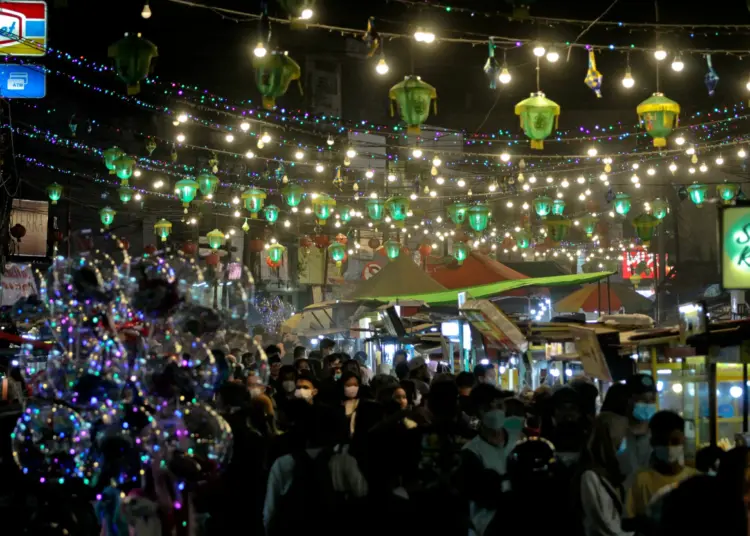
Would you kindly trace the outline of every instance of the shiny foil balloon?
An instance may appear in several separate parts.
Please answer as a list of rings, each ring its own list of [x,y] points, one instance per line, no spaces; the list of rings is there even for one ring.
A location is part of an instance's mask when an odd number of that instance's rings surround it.
[[[33,401],[26,406],[11,436],[14,460],[24,473],[37,479],[41,483],[51,483],[64,484],[69,478],[81,478],[86,485],[90,483],[92,472],[86,465],[86,458],[92,443],[89,424],[75,411],[65,406],[45,401]]]
[[[140,320],[152,322],[158,320],[164,322],[180,303],[180,298],[174,269],[162,258],[142,257],[132,268],[127,283],[126,294],[134,311]]]

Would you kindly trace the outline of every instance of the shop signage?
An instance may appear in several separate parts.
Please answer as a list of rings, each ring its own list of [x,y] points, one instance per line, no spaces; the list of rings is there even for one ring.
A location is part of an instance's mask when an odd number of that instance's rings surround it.
[[[469,300],[460,309],[462,315],[485,337],[500,347],[512,352],[525,352],[528,348],[528,340],[515,324],[509,319],[489,300]]]
[[[724,207],[720,213],[720,223],[719,227],[720,235],[719,245],[720,253],[720,263],[722,287],[728,290],[743,290],[750,289],[750,204]]]
[[[0,304],[4,306],[12,305],[21,298],[26,298],[37,293],[36,286],[32,273],[32,269],[31,265],[10,263],[5,265],[4,273],[0,277],[2,284]]]
[[[584,370],[588,376],[604,381],[613,382],[612,376],[603,351],[599,342],[596,331],[591,328],[570,326],[569,330],[575,342],[576,350],[578,354]]]
[[[629,279],[635,275],[640,276],[641,279],[651,279],[655,278],[655,273],[659,263],[657,254],[648,252],[643,249],[633,249],[625,252],[622,263],[622,278]]]
[[[16,254],[24,256],[46,256],[48,243],[47,239],[48,229],[48,223],[49,203],[46,201],[36,201],[17,199],[13,199],[12,208],[10,218],[10,225],[21,224],[26,230],[26,234],[17,245]]]
[[[0,54],[11,56],[44,56],[46,52],[47,28],[47,7],[45,1],[11,1],[9,2],[0,2]]]
[[[0,67],[0,96],[6,98],[41,98],[45,97],[46,91],[46,75],[42,67],[37,65],[21,65],[7,64]]]

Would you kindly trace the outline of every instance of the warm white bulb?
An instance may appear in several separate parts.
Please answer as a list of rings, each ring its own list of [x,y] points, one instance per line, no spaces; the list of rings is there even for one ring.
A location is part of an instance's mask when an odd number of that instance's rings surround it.
[[[684,68],[684,63],[681,58],[680,56],[676,56],[673,61],[671,65],[672,70],[676,72],[681,72]]]
[[[314,13],[312,9],[308,8],[306,8],[301,11],[299,19],[304,20],[309,20],[313,17]]]
[[[327,145],[329,146],[333,146],[335,142],[334,137],[333,139],[332,135],[329,135],[326,141]]]
[[[416,193],[412,193],[410,196],[411,201],[412,200],[416,200],[418,197]]]
[[[635,184],[638,183],[639,183],[640,179],[639,179],[638,175],[635,174],[631,176],[631,182]]]
[[[228,134],[225,136],[225,140],[229,143],[231,143],[234,141],[234,137],[232,134]]]
[[[251,159],[255,157],[255,155],[253,151],[249,150],[246,153],[246,158]]]
[[[144,4],[144,6],[141,15],[143,19],[147,19],[151,18],[152,14],[151,8],[150,7],[148,1]]]
[[[512,77],[507,67],[503,67],[500,73],[498,78],[501,83],[503,84],[507,84],[511,82],[512,78]]]
[[[186,139],[185,135],[181,133],[176,136],[177,143],[183,143]]]
[[[236,196],[235,195],[232,199],[232,203],[235,204],[235,205],[240,203],[240,198]]]
[[[693,167],[690,167],[688,170],[690,174],[694,174],[696,171],[697,170]]]
[[[321,173],[324,171],[324,167],[322,164],[318,163],[317,165],[316,163],[315,170],[316,172]]]
[[[436,197],[437,195],[437,191],[433,190],[431,190],[429,195],[432,197]],[[427,229],[425,229],[425,233],[427,233]]]
[[[503,162],[507,162],[511,159],[510,154],[503,152],[500,156],[501,161]]]
[[[136,193],[134,197],[134,198],[136,201],[140,201],[142,199],[142,195],[140,193]]]
[[[746,87],[750,92],[750,81],[748,81],[746,85]]]
[[[433,158],[432,165],[438,168],[442,163],[441,159],[437,156],[436,156]]]
[[[389,174],[387,178],[388,181],[391,182],[395,182],[397,179],[396,175],[392,174]]]
[[[162,180],[158,180],[153,183],[153,187],[156,189],[160,189],[164,184]]]
[[[508,202],[507,200],[506,207],[508,208],[512,208],[513,206],[513,202],[509,200]]]
[[[375,69],[378,75],[386,75],[389,71],[389,66],[386,61],[385,58],[381,58],[378,62]]]
[[[633,163],[632,165],[632,169],[635,170],[639,169],[639,167],[640,167],[638,163]]]
[[[270,135],[266,132],[264,132],[261,137],[261,141],[264,143],[268,143],[271,142],[272,139]]]
[[[438,176],[436,179],[436,183],[439,185],[440,185],[444,184],[444,180],[446,180],[442,177]]]
[[[578,184],[583,184],[587,181],[586,180],[584,176],[580,176],[576,178]]]
[[[295,152],[295,159],[300,160],[304,158],[304,152],[300,150],[299,150]]]
[[[598,154],[598,150],[596,148],[592,147],[588,149],[587,153],[589,157],[594,157]]]
[[[141,170],[136,169],[133,173],[134,177],[139,178],[142,174]]]
[[[568,188],[569,186],[569,181],[568,183],[567,179],[563,179],[562,183],[561,181],[561,186],[564,188]]]
[[[669,166],[669,171],[673,173],[677,170],[677,166],[675,163],[671,163]]]
[[[429,44],[433,42],[434,42],[436,37],[434,33],[428,31],[423,33],[423,42]]]
[[[622,80],[622,86],[628,89],[631,88],[635,85],[635,81],[631,74],[630,69],[628,69],[625,74]]]
[[[464,180],[463,179],[459,179],[457,183],[457,186],[462,188],[465,187],[466,184]]]
[[[699,166],[699,170],[704,173],[708,171],[708,168],[706,164],[704,163],[703,163]]]
[[[416,148],[412,150],[412,156],[415,158],[421,158],[423,154],[422,150],[418,148]]]
[[[685,142],[686,141],[684,137],[683,136],[679,136],[675,139],[675,143],[679,146],[682,146]]]
[[[267,53],[267,49],[262,41],[259,41],[253,51],[254,55],[259,58],[265,57]]]
[[[545,54],[546,50],[544,46],[540,44],[538,44],[534,47],[533,52],[533,54],[537,57],[543,57]]]
[[[715,160],[715,163],[720,166],[723,165],[724,161],[723,157],[722,156],[718,156]]]
[[[744,149],[740,149],[737,154],[738,157],[741,158],[745,158],[746,156],[746,152]]]
[[[372,170],[367,170],[365,174],[366,178],[371,179],[374,177],[374,171]]]
[[[249,131],[250,127],[250,124],[247,122],[242,122],[240,125],[240,129],[244,132],[245,132]]]
[[[554,178],[550,176],[549,175],[546,179],[546,181],[549,185],[550,184],[554,182]]]
[[[656,171],[654,168],[649,168],[647,169],[647,173],[650,177],[651,176],[655,175]]]
[[[558,61],[560,56],[558,52],[553,49],[547,53],[546,58],[550,63],[554,63]]]
[[[695,154],[695,148],[691,146],[685,151],[686,155],[691,155]]]
[[[599,180],[603,182],[606,181],[607,181],[608,177],[606,173],[602,173],[601,175],[600,173]]]
[[[663,61],[668,56],[667,51],[663,49],[664,48],[660,46],[657,50],[654,51],[654,56],[657,61]]]
[[[353,148],[349,148],[346,152],[346,156],[349,158],[353,158],[356,157],[357,153],[356,152]]]
[[[177,121],[180,123],[184,123],[188,121],[189,116],[185,113],[180,113],[177,118]]]

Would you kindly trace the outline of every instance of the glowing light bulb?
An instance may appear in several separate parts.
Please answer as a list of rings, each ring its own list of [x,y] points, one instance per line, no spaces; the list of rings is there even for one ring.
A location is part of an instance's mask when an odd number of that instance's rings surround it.
[[[353,158],[356,157],[357,153],[356,152],[352,147],[348,148],[346,152],[346,156],[349,158]]]
[[[640,167],[638,163],[633,163],[632,165],[632,169],[635,170],[639,169],[639,167]]]
[[[534,184],[537,182],[537,178],[533,175],[529,177],[528,181],[529,183]]]
[[[333,146],[335,142],[333,137],[331,136],[333,135],[329,135],[326,141],[327,145],[329,146]]]
[[[674,162],[670,164],[668,170],[673,173],[679,168],[677,166]]]
[[[429,31],[425,31],[419,27],[415,33],[414,32],[414,37],[417,42],[421,42],[429,44],[435,41],[435,34]]]
[[[436,197],[437,195],[437,191],[433,190],[431,190],[429,195],[432,197]],[[425,229],[425,233],[427,233],[427,229]]]
[[[270,135],[266,132],[264,132],[261,137],[261,141],[264,143],[270,143],[272,139]]]
[[[140,201],[142,199],[142,195],[140,193],[136,193],[134,197],[134,198],[136,201]]]
[[[596,148],[592,147],[588,149],[587,153],[589,157],[594,157],[598,154],[598,150]]]
[[[552,49],[549,49],[551,50],[547,52],[546,57],[547,61],[551,63],[556,63],[559,59],[559,54],[556,50]]]
[[[374,177],[374,171],[372,170],[367,170],[365,174],[366,178],[371,179]]]
[[[584,184],[586,181],[585,177],[581,176],[580,176],[576,179],[578,184]]]
[[[246,158],[251,159],[255,157],[255,155],[253,151],[249,150],[246,153]]]
[[[180,123],[184,123],[188,121],[189,117],[186,113],[180,113],[177,118],[177,121]]]
[[[229,143],[231,143],[234,141],[234,137],[232,134],[228,134],[225,136],[225,140]]]
[[[668,55],[666,50],[660,45],[659,45],[657,49],[654,52],[654,58],[658,61],[663,61],[667,56]]]
[[[317,165],[316,163],[315,170],[316,172],[321,173],[323,172],[325,168],[324,168],[323,164],[319,163]]]
[[[241,212],[239,210],[235,210],[233,214],[235,216],[233,217],[239,218],[241,216]]]
[[[599,180],[602,181],[607,181],[608,177],[606,173],[602,173],[601,175],[600,173]]]
[[[546,178],[546,182],[549,184],[553,183],[554,181],[553,177],[549,176]]]
[[[386,61],[385,58],[380,58],[377,64],[375,69],[378,75],[386,75],[389,71],[389,66]]]
[[[684,68],[684,63],[682,60],[681,56],[678,54],[673,60],[672,64],[671,65],[672,70],[676,72],[681,72]]]
[[[465,187],[466,184],[464,180],[463,179],[459,179],[457,183],[457,186],[461,188]]]
[[[499,78],[500,83],[505,84],[503,85],[510,83],[512,79],[512,77],[507,67],[503,67],[499,75],[498,80]]]
[[[436,156],[433,158],[432,165],[438,168],[442,163],[441,159],[437,156]]]
[[[655,175],[656,171],[654,168],[649,168],[647,169],[647,173],[650,177],[651,176]]]
[[[635,183],[639,183],[640,179],[639,179],[638,175],[635,174],[631,176],[631,182],[635,184]]]
[[[152,13],[148,0],[145,3],[141,13],[142,18],[145,19],[150,19],[152,15]]]
[[[250,127],[250,124],[247,122],[242,122],[240,125],[240,129],[244,132],[245,132],[249,131]]]
[[[303,151],[299,150],[298,149],[295,153],[295,159],[300,160],[302,160],[303,159],[305,155]]]
[[[397,179],[396,175],[392,174],[389,174],[387,178],[388,181],[391,182],[395,182]]]
[[[740,149],[737,154],[738,157],[741,158],[745,158],[746,156],[746,152],[744,149]]]
[[[628,67],[626,70],[625,74],[621,82],[623,86],[624,87],[628,89],[632,88],[635,84],[635,81],[632,75],[630,68]]]
[[[185,142],[186,138],[184,134],[181,133],[176,136],[176,139],[178,143],[182,143]]]
[[[545,54],[546,50],[544,46],[540,43],[537,43],[534,48],[533,50],[533,54],[537,57],[543,57]]]
[[[706,164],[705,163],[701,163],[700,167],[699,165],[699,170],[704,173],[708,171],[708,168]]]
[[[686,141],[684,137],[681,135],[675,139],[675,143],[679,146],[682,146],[685,142]]]
[[[439,176],[439,177],[436,178],[436,182],[439,186],[440,185],[444,184],[444,178]]]
[[[720,155],[715,159],[715,163],[720,166],[723,165],[724,161],[723,157]]]
[[[302,20],[309,20],[313,17],[314,13],[312,9],[308,8],[304,8],[300,14],[299,18]]]
[[[134,177],[139,178],[142,174],[141,170],[136,169],[133,173]]]
[[[158,189],[162,188],[164,184],[162,180],[157,180],[153,183],[153,187],[156,189]]]
[[[412,150],[412,156],[415,158],[421,158],[423,154],[422,150],[418,148],[416,148]]]
[[[562,183],[561,181],[561,186],[564,188],[568,188],[570,184],[567,180],[568,179],[563,179]]]
[[[524,210],[528,210],[529,208],[529,204],[525,202],[524,202],[522,206],[523,211]]]
[[[513,207],[513,203],[510,199],[509,201],[507,201],[506,206],[507,208],[511,208]]]
[[[509,156],[511,155],[506,152],[505,152],[500,155],[501,162],[507,162],[509,161],[511,157]]]
[[[235,195],[232,199],[232,204],[234,204],[236,205],[240,203],[240,198],[236,196]]]
[[[412,200],[416,200],[418,197],[416,193],[412,193],[410,196],[411,201]]]
[[[253,53],[256,57],[261,58],[266,56],[267,54],[267,50],[264,43],[261,41],[259,41],[253,51]]]
[[[693,167],[690,167],[688,170],[688,171],[690,174],[694,174],[696,171],[697,170]]]

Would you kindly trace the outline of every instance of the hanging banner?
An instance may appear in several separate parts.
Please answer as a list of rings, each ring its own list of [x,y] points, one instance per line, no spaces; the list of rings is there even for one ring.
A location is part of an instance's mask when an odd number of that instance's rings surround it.
[[[10,221],[11,227],[16,224],[21,224],[26,230],[26,234],[17,245],[15,254],[25,256],[37,256],[42,257],[47,255],[47,242],[48,220],[49,203],[46,201],[34,201],[18,199],[13,199]]]
[[[10,306],[20,299],[25,298],[37,294],[36,284],[32,274],[32,265],[9,263],[5,265],[5,270],[0,278],[2,285],[0,305],[5,306]]]

